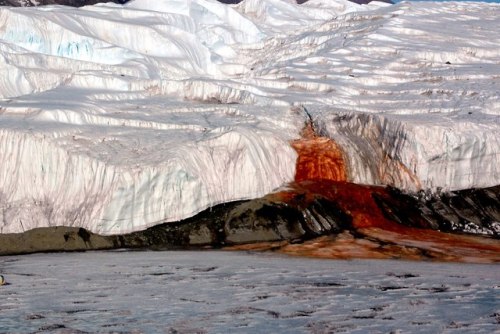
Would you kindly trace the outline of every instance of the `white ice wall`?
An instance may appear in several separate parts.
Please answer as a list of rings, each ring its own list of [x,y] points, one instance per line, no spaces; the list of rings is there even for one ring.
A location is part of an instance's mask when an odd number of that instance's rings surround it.
[[[388,184],[407,189],[435,188],[456,189],[491,186],[500,183],[500,23],[500,5],[473,3],[404,3],[392,6],[376,2],[364,7],[342,0],[311,0],[301,6],[287,0],[247,0],[237,5],[223,5],[213,0],[173,1],[134,0],[125,5],[103,4],[76,9],[58,6],[31,8],[0,8],[0,233],[17,232],[40,226],[73,225],[104,234],[127,233],[162,222],[180,220],[218,203],[263,195],[294,179],[296,154],[290,145],[311,116],[318,133],[335,139],[345,153],[350,181],[361,183]]]

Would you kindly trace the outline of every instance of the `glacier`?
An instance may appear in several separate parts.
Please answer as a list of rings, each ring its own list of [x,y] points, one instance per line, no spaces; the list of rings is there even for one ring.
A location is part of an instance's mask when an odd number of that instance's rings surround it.
[[[226,5],[213,0],[170,1],[132,0],[125,5],[106,3],[78,8],[51,6],[24,8],[0,7],[0,233],[16,233],[39,227],[78,226],[103,235],[122,234],[147,228],[160,223],[178,221],[220,203],[263,196],[295,180],[297,153],[290,143],[301,137],[302,129],[310,122],[318,135],[330,138],[342,149],[348,182],[392,186],[406,190],[452,190],[499,185],[500,170],[500,4],[438,2],[360,5],[344,0],[312,0],[300,5],[291,0],[245,0],[236,5]]]

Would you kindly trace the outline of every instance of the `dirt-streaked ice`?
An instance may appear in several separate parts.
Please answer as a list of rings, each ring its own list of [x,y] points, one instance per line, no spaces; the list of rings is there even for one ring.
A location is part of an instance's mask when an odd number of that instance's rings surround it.
[[[61,225],[80,226],[101,234],[118,234],[143,229],[158,223],[183,219],[218,203],[261,196],[294,179],[296,155],[290,144],[311,117],[318,132],[335,139],[345,153],[350,182],[388,184],[411,190],[430,188],[458,189],[496,185],[500,177],[500,23],[500,5],[472,3],[417,3],[357,5],[343,0],[311,0],[301,6],[285,0],[246,0],[238,5],[226,5],[210,0],[176,1],[134,0],[123,6],[110,3],[80,8],[58,7],[0,8],[0,233],[19,232],[36,227]]]

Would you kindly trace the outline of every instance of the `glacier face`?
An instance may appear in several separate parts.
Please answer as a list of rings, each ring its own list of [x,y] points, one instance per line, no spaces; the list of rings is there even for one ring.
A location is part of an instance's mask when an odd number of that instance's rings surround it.
[[[500,179],[500,43],[500,5],[473,3],[416,3],[359,5],[343,0],[311,0],[301,5],[285,0],[246,0],[237,5],[225,5],[212,0],[174,1],[134,0],[123,6],[111,3],[75,8],[56,6],[29,8],[0,8],[0,233],[19,232],[36,227],[65,225],[80,226],[100,234],[117,234],[140,230],[160,222],[180,220],[218,203],[261,196],[294,179],[297,154],[289,143],[298,138],[305,123],[311,119],[318,134],[332,138],[343,151],[349,182],[387,184],[410,190],[430,188],[459,189],[497,185]]]

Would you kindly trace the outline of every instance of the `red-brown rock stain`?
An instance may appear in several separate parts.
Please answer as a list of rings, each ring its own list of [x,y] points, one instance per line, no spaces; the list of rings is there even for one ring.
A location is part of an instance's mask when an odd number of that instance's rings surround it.
[[[311,125],[307,125],[302,132],[302,138],[292,142],[292,146],[296,151],[298,155],[296,166],[295,182],[299,182],[307,180],[320,179],[334,181],[347,181],[346,167],[343,153],[338,145],[331,139],[324,137],[317,136],[314,131]]]
[[[348,178],[344,155],[341,149],[333,140],[315,135],[312,125],[307,125],[302,133],[302,138],[294,141],[292,145],[298,155],[296,166],[295,183],[286,191],[272,195],[282,201],[291,201],[299,194],[303,197],[312,199],[316,196],[323,196],[336,203],[352,217],[352,225],[356,232],[356,239],[346,232],[338,236],[323,237],[303,244],[286,245],[281,248],[283,252],[301,255],[332,258],[378,258],[431,259],[447,261],[500,262],[500,244],[495,240],[481,237],[444,233],[433,230],[409,227],[395,222],[385,217],[372,195],[389,196],[386,187],[361,185],[345,182]]]

